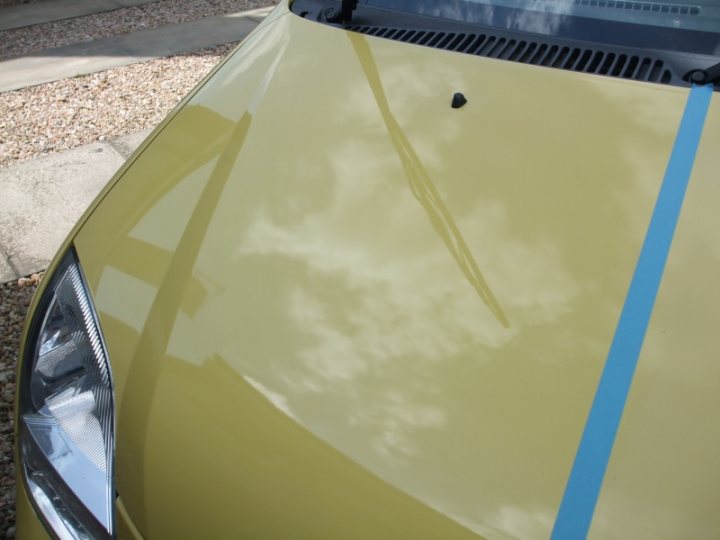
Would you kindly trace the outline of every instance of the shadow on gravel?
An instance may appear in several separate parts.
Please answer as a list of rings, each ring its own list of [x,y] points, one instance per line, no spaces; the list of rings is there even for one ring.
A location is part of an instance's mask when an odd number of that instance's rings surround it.
[[[23,4],[34,3],[38,0],[0,0],[0,7],[8,7]]]
[[[0,540],[14,538],[15,512],[15,477],[13,459],[14,455],[13,448],[13,412],[15,396],[15,371],[19,342],[25,318],[31,299],[36,287],[32,286],[21,288],[16,281],[0,284]]]

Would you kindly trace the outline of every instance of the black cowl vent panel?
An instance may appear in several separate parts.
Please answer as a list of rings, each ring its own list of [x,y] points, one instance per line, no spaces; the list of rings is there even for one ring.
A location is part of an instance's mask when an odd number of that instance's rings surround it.
[[[615,50],[555,44],[534,40],[517,39],[490,33],[467,33],[357,25],[350,25],[345,29],[368,35],[462,53],[517,62],[521,63],[650,82],[668,84],[673,81],[673,75],[662,60],[648,55],[629,54]]]

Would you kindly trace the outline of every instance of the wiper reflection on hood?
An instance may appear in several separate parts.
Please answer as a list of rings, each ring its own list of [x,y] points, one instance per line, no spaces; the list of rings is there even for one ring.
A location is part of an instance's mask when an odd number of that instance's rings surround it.
[[[447,247],[463,273],[483,301],[502,325],[506,328],[510,326],[508,320],[485,280],[459,229],[417,154],[390,109],[374,59],[364,36],[353,32],[348,32],[348,36],[367,79],[392,141],[394,147],[405,171],[412,193],[424,208],[434,228]]]

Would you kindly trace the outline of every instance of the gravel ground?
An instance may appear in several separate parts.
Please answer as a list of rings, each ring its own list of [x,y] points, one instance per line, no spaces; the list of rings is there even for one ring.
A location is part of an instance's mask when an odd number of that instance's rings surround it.
[[[47,49],[145,29],[153,28],[169,24],[191,21],[214,15],[237,12],[274,5],[274,0],[163,0],[155,2],[77,18],[0,32],[0,60],[20,56]]]
[[[188,54],[140,63],[90,75],[0,94],[0,166],[32,158],[40,154],[57,151],[155,126],[183,98],[212,67],[238,44],[231,43],[225,45]],[[20,335],[28,306],[35,286],[20,288],[17,282],[0,284],[0,540],[14,538],[15,506],[12,409],[14,403],[15,369]]]
[[[12,6],[20,4],[34,3],[34,2],[38,0],[0,0],[0,7],[8,6]]]
[[[0,94],[0,167],[49,153],[59,151],[155,126],[237,43],[232,43],[193,53],[149,61],[89,75]],[[0,59],[64,45],[219,14],[273,5],[274,0],[162,0],[147,5],[0,33]],[[15,538],[15,477],[13,459],[13,410],[15,390],[15,370],[19,341],[25,317],[35,286],[20,287],[17,282],[0,284],[0,540]],[[0,18],[3,7],[38,0],[0,0]]]
[[[0,94],[0,167],[42,155],[155,126],[237,43],[233,43],[188,54],[149,61],[85,76]],[[274,1],[186,0],[165,0],[147,6],[145,11],[133,8],[0,34],[0,56],[10,50],[25,52],[67,43],[70,35],[81,36],[77,41],[196,18],[206,15],[240,10],[274,4]],[[13,460],[13,426],[12,415],[15,391],[15,370],[20,334],[35,285],[20,288],[17,282],[0,284],[0,540],[15,538],[15,478]],[[21,0],[0,0],[0,17],[2,7],[25,2]],[[151,6],[161,9],[155,11],[146,9]]]
[[[57,151],[155,126],[194,87],[201,78],[238,43],[225,45],[188,54],[140,63],[90,75],[0,94],[0,166],[32,158],[40,154]],[[20,288],[17,282],[0,284],[0,540],[14,538],[15,506],[12,409],[14,402],[15,367],[19,340],[26,312],[35,286]]]
[[[15,370],[19,341],[25,317],[35,286],[20,288],[16,282],[0,284],[0,539],[10,538],[14,537],[15,509],[15,480],[13,458],[13,426],[12,413],[14,405],[15,383]]]
[[[153,127],[163,119],[168,113],[237,43],[233,43],[193,53],[154,60],[97,73],[0,94],[0,166],[5,166],[41,155],[51,153]]]

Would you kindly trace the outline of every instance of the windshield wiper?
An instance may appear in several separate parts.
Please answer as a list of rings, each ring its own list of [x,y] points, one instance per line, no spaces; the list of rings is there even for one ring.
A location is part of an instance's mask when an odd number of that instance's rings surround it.
[[[706,69],[697,69],[689,71],[685,76],[684,79],[696,84],[703,85],[712,83],[713,84],[720,83],[720,62]]]
[[[357,8],[357,0],[342,0],[340,10],[334,8],[330,8],[326,13],[326,18],[327,22],[349,24],[352,20],[352,12]]]

